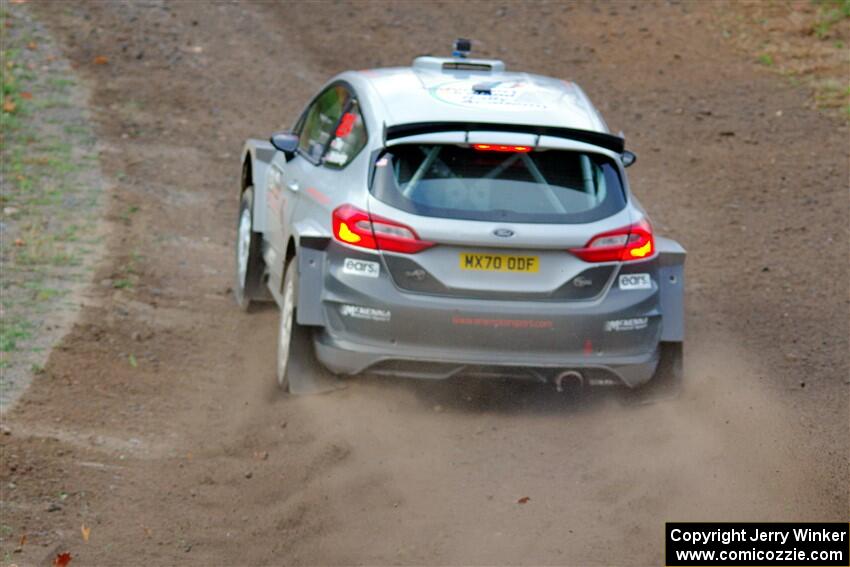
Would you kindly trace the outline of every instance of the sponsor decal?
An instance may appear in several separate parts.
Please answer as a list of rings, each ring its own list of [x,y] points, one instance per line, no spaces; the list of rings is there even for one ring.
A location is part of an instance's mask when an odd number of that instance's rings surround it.
[[[270,188],[275,188],[279,189],[281,186],[282,176],[282,172],[277,167],[273,166],[269,169],[267,186]]]
[[[586,277],[582,276],[576,276],[572,281],[573,286],[577,288],[581,288],[589,286],[593,284],[592,280]]]
[[[549,320],[513,319],[500,319],[488,318],[470,317],[452,316],[452,324],[457,325],[462,325],[477,326],[499,328],[506,327],[518,329],[550,329],[554,327],[553,321]]]
[[[328,204],[331,200],[329,196],[324,193],[313,187],[308,187],[306,190],[306,194],[321,204]]]
[[[652,289],[652,281],[650,275],[647,273],[634,273],[632,274],[623,274],[619,276],[619,288],[622,290],[635,290]]]
[[[445,103],[467,107],[474,107],[483,109],[520,111],[527,110],[546,110],[553,104],[557,103],[556,97],[560,97],[561,93],[555,94],[529,81],[494,81],[486,84],[486,89],[481,88],[476,89],[474,84],[467,80],[446,82],[429,89],[431,96]]]
[[[343,274],[362,276],[373,278],[378,278],[380,273],[380,263],[352,258],[345,258],[343,264]]]
[[[391,312],[388,310],[354,305],[344,304],[339,307],[341,315],[357,319],[361,319],[382,322],[389,322],[391,317]]]
[[[267,203],[269,208],[275,212],[279,212],[281,210],[284,200],[281,196],[280,188],[276,187],[269,187],[267,194]]]
[[[648,325],[648,317],[639,317],[634,318],[615,320],[610,320],[605,322],[604,328],[606,332],[614,332],[633,331],[645,329]]]
[[[273,166],[268,169],[266,198],[268,207],[275,212],[280,212],[282,208],[284,200],[281,195],[282,172],[277,167]]]

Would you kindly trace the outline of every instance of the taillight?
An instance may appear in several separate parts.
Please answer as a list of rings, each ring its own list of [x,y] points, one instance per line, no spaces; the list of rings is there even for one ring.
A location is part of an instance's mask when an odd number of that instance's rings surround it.
[[[415,232],[410,228],[394,221],[373,215],[350,205],[342,205],[333,211],[332,218],[334,237],[339,241],[348,245],[377,250],[381,250],[411,254],[417,253],[434,245],[433,243],[420,240]]]
[[[475,150],[484,151],[507,152],[525,153],[529,152],[533,149],[528,146],[505,145],[491,144],[473,144],[472,146]]]
[[[651,226],[645,218],[640,221],[627,227],[595,235],[583,248],[576,248],[570,250],[574,255],[587,262],[632,261],[648,258],[654,253],[654,240]]]

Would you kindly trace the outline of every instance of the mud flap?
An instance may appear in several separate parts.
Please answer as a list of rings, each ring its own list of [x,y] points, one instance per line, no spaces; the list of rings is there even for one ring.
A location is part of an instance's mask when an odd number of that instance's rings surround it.
[[[670,239],[659,237],[655,241],[660,253],[659,260],[659,276],[660,300],[662,315],[662,330],[661,341],[680,342],[684,340],[684,265],[686,252],[680,244]]]
[[[289,391],[291,395],[305,395],[325,393],[344,388],[345,384],[322,365],[316,357],[313,342],[313,328],[298,325],[293,325],[291,340],[291,354],[288,373]]]
[[[301,236],[297,253],[298,263],[298,300],[296,312],[298,325],[324,326],[325,322],[321,302],[321,294],[324,287],[323,282],[325,258],[325,248],[330,240],[326,237],[313,237]]]
[[[296,256],[298,260],[298,295],[296,313],[297,325],[293,326],[292,342],[291,347],[294,356],[290,359],[289,382],[289,392],[294,395],[304,395],[324,393],[346,387],[344,383],[322,365],[316,357],[313,341],[313,327],[325,325],[321,302],[325,257],[325,250],[329,239],[325,237],[301,236]]]

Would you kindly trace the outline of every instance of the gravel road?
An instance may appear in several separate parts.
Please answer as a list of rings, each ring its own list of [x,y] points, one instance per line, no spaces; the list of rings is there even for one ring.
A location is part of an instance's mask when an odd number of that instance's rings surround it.
[[[27,544],[11,560],[36,563],[67,549],[80,564],[661,564],[665,520],[848,520],[848,129],[845,121],[806,108],[807,93],[733,50],[713,23],[710,3],[314,3],[36,2],[32,10],[46,22],[89,89],[103,168],[110,179],[108,252],[94,281],[120,279],[133,261],[132,287],[101,287],[12,414],[2,444],[3,524],[13,527],[1,550],[9,553],[27,532]],[[446,53],[455,36],[474,37],[476,54],[503,58],[510,67],[558,76],[579,82],[640,159],[629,172],[636,192],[660,228],[688,248],[687,388],[680,399],[644,406],[625,405],[614,395],[596,395],[580,401],[559,396],[549,387],[498,382],[419,382],[371,378],[350,379],[346,389],[322,397],[290,398],[275,390],[276,312],[241,313],[230,298],[241,143],[288,126],[323,81],[341,69],[406,64],[418,53]],[[92,529],[85,544],[81,524]]]

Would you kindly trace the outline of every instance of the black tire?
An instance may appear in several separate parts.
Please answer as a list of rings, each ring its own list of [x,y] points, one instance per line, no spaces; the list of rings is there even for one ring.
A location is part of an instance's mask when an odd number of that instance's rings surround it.
[[[654,383],[656,388],[665,393],[672,394],[679,394],[682,388],[684,377],[684,367],[683,344],[680,342],[665,342],[660,344],[661,351],[659,363],[654,376],[650,384]]]
[[[683,344],[679,342],[661,342],[660,347],[660,359],[654,375],[646,384],[629,392],[628,398],[631,402],[642,404],[678,397],[682,391],[684,379],[684,367]]]
[[[237,303],[245,312],[250,308],[252,301],[264,298],[263,287],[264,262],[262,256],[262,235],[253,231],[253,200],[254,196],[253,187],[249,187],[243,191],[237,223],[237,228],[235,256],[235,276],[234,295]],[[244,222],[249,224],[247,235],[243,232],[245,229]],[[240,255],[246,254],[245,259]]]
[[[277,382],[280,389],[293,395],[306,395],[330,392],[344,387],[343,383],[322,365],[316,356],[314,342],[314,328],[297,324],[297,301],[299,284],[297,257],[292,257],[285,268],[282,295],[283,299],[278,336],[277,371]],[[284,338],[289,342],[284,346]]]
[[[290,389],[290,375],[300,359],[304,354],[305,346],[304,335],[309,339],[309,330],[297,324],[295,312],[297,300],[298,283],[297,278],[297,257],[292,257],[285,267],[282,291],[283,303],[280,307],[280,321],[278,333],[277,358],[277,382],[279,387],[287,393]]]

